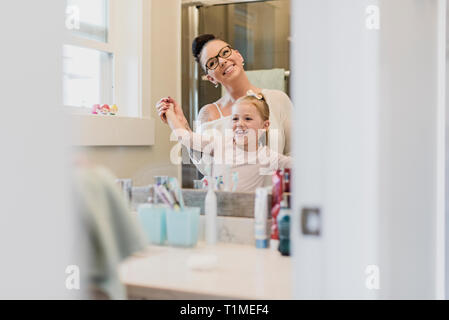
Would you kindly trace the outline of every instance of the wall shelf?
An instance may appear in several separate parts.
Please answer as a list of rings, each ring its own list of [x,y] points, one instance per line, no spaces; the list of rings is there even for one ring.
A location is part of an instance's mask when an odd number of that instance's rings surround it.
[[[73,130],[72,141],[73,145],[80,146],[152,146],[155,142],[155,121],[151,118],[143,118],[116,116],[92,115],[71,115]]]

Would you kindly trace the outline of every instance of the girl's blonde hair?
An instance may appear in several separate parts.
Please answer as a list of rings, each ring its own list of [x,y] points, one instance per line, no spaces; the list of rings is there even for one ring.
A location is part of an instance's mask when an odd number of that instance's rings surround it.
[[[244,102],[249,103],[255,106],[260,115],[263,120],[264,121],[269,120],[270,112],[269,113],[269,108],[264,96],[261,93],[257,94],[251,91],[248,91],[247,95],[240,98],[235,102],[236,105]]]
[[[247,95],[240,98],[235,102],[235,105],[242,103],[249,103],[256,107],[257,110],[263,121],[269,120],[270,113],[269,108],[269,107],[263,94],[259,93],[258,95],[251,90],[247,92]],[[265,133],[265,142],[268,146],[268,138],[269,136],[268,131],[268,127]]]

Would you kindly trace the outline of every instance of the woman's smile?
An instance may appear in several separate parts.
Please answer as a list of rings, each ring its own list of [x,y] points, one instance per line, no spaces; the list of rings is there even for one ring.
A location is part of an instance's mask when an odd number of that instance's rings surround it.
[[[225,75],[232,73],[234,70],[236,65],[234,64],[229,65],[231,66],[226,67],[222,75],[224,76]]]

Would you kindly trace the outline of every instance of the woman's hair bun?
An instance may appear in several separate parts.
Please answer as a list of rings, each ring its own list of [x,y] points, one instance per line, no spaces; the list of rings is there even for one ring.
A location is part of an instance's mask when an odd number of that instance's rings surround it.
[[[205,45],[210,41],[216,39],[216,37],[212,34],[202,34],[195,38],[192,43],[192,53],[195,58],[196,61],[199,62],[199,57],[202,50]]]

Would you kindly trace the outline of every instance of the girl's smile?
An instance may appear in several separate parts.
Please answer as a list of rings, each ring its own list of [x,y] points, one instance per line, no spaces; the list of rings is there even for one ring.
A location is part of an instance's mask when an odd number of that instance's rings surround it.
[[[234,135],[234,139],[237,145],[241,145],[245,146],[245,150],[248,146],[249,142],[254,140],[255,147],[257,148],[257,142],[259,138],[259,135],[267,129],[269,125],[269,121],[264,121],[255,107],[251,103],[243,102],[237,104],[233,106],[231,119],[232,121],[232,127]]]

